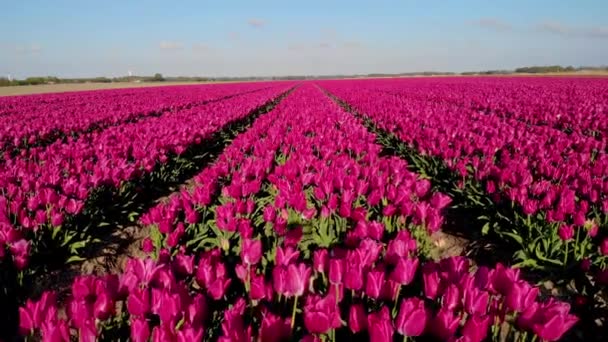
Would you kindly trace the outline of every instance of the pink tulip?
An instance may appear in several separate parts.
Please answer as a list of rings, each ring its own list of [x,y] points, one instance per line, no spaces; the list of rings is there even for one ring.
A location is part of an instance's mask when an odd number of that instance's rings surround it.
[[[392,280],[398,283],[403,285],[407,285],[411,283],[415,277],[419,262],[418,259],[402,258],[397,262],[397,264],[390,276]]]
[[[143,316],[149,312],[150,308],[149,291],[146,289],[134,289],[129,295],[127,301],[127,309],[131,315],[139,316]]]
[[[358,303],[351,305],[349,312],[348,326],[352,333],[357,333],[363,331],[367,329],[367,319],[365,309],[362,304]]]
[[[608,238],[604,238],[601,243],[600,246],[600,253],[605,256],[608,255]]]
[[[154,327],[153,331],[152,332],[152,341],[155,342],[172,341],[176,340],[176,337],[172,327],[169,326],[165,324],[161,324],[161,325]]]
[[[491,323],[490,316],[476,316],[474,315],[468,318],[462,330],[462,334],[466,339],[466,341],[475,342],[479,342],[483,341],[487,337],[488,329]]]
[[[460,320],[458,316],[455,316],[453,312],[442,308],[436,315],[432,320],[431,326],[432,328],[430,331],[436,336],[442,340],[448,340],[453,337],[455,332],[459,325]]]
[[[342,325],[339,310],[336,304],[336,300],[334,295],[331,294],[322,298],[314,295],[307,297],[306,303],[304,307],[304,324],[308,332],[320,334],[325,333],[332,329],[336,329]]]
[[[402,301],[401,303],[399,312],[394,322],[397,332],[405,336],[420,336],[424,331],[428,321],[429,321],[429,312],[426,308],[423,301],[417,298],[410,298]]]
[[[266,298],[266,292],[267,294],[266,285],[263,275],[253,275],[251,278],[250,285],[251,287],[249,295],[250,295],[251,299],[256,300],[260,300]]]
[[[194,255],[188,255],[180,253],[175,256],[172,265],[174,272],[179,275],[186,276],[192,275],[194,272]]]
[[[287,279],[285,290],[285,294],[289,297],[294,296],[299,297],[303,295],[305,290],[308,288],[308,284],[310,279],[311,272],[311,268],[307,266],[303,263],[296,265],[292,264],[288,266],[286,275]]]
[[[148,323],[144,318],[140,317],[131,317],[130,328],[131,326],[130,335],[131,339],[135,342],[146,342],[150,336],[150,329]]]
[[[542,339],[548,341],[556,341],[561,339],[563,335],[575,325],[578,321],[577,317],[568,313],[570,308],[568,304],[563,303],[549,302],[540,308],[533,324],[532,330]]]
[[[450,311],[456,311],[461,307],[462,303],[462,298],[460,290],[457,285],[449,285],[446,289],[443,296],[442,303],[442,309],[446,309]]]
[[[13,256],[13,260],[16,268],[19,270],[24,270],[29,265],[30,243],[23,239],[21,239],[12,243],[10,246],[10,251]]]
[[[440,282],[439,269],[437,264],[433,263],[426,263],[422,268],[422,272],[424,287],[424,292],[427,298],[434,299],[438,296],[440,288]]]
[[[191,301],[189,305],[187,306],[184,319],[193,327],[197,327],[201,325],[205,320],[207,316],[207,304],[206,297],[198,293]]]
[[[142,244],[141,248],[143,252],[148,253],[149,253],[153,252],[155,248],[153,243],[151,239],[149,238],[144,238],[146,239],[142,240]]]
[[[109,294],[104,291],[100,291],[97,295],[93,308],[93,312],[95,317],[96,318],[103,321],[108,319],[114,312],[114,303]]]
[[[536,299],[539,293],[539,289],[530,285],[524,281],[518,281],[511,284],[511,288],[507,295],[505,299],[505,305],[512,310],[520,312],[524,310],[528,307],[532,305]]]
[[[201,341],[203,340],[204,335],[204,331],[202,327],[183,326],[177,333],[177,342]]]
[[[368,297],[376,299],[380,297],[382,289],[384,282],[385,274],[383,270],[375,270],[367,273],[366,278],[365,289],[365,293]]]
[[[259,337],[261,341],[278,342],[283,341],[290,338],[291,332],[290,320],[286,318],[282,318],[269,312],[264,312],[262,322],[259,333]]]
[[[313,254],[313,268],[316,272],[321,273],[325,273],[328,267],[328,253],[327,249],[318,249],[320,250],[315,250]]]
[[[290,246],[286,246],[288,247],[278,247],[276,253],[275,261],[275,265],[280,265],[287,266],[297,259],[299,255],[299,251]]]
[[[487,313],[487,309],[489,301],[489,296],[488,292],[479,290],[474,287],[470,287],[464,291],[464,305],[465,309],[469,314],[474,315],[483,315]]]
[[[42,323],[41,332],[43,342],[69,342],[70,338],[69,327],[66,321],[52,318],[54,319],[48,319]]]
[[[371,313],[368,316],[368,326],[370,341],[382,342],[387,341],[392,341],[394,333],[394,329],[392,325],[391,318],[388,308],[384,305],[379,312]]]
[[[341,284],[342,282],[344,271],[344,260],[342,259],[336,259],[332,258],[329,262],[329,277],[330,283],[335,284]]]
[[[568,225],[561,225],[558,231],[558,234],[561,240],[566,241],[572,240],[574,236],[574,229],[572,226]]]
[[[243,239],[242,241],[240,257],[243,262],[248,265],[255,265],[261,260],[262,254],[262,244],[260,240],[255,240]]]

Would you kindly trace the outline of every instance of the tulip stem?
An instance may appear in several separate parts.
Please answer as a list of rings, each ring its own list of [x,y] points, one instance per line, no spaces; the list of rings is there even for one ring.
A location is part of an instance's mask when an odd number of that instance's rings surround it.
[[[574,253],[575,261],[578,260],[582,259],[582,255],[581,254],[581,258],[577,258],[577,250],[579,246],[580,230],[582,229],[578,228],[577,231],[576,235],[576,239],[573,251]],[[584,254],[584,250],[583,248],[583,252]]]
[[[570,242],[566,241],[565,253],[564,258],[564,268],[568,267],[567,266],[568,255],[569,249],[569,243]]]
[[[393,312],[393,316],[395,316],[397,311],[399,295],[400,294],[401,284],[399,284],[399,285],[396,292],[394,299],[394,304],[392,312]]]
[[[403,342],[407,342],[409,339],[407,335],[404,335],[403,338]]]
[[[294,302],[292,314],[291,321],[291,329],[293,330],[295,323],[295,319],[297,307],[298,298],[297,294],[294,298]]]
[[[339,303],[339,285],[337,284],[335,285],[336,299],[335,297],[336,301],[336,305],[340,304]]]

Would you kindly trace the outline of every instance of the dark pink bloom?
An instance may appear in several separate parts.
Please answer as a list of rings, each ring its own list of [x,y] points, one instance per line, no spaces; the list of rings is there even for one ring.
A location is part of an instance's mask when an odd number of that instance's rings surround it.
[[[70,338],[69,327],[66,321],[53,318],[51,318],[46,320],[42,323],[41,332],[43,342],[69,342]]]
[[[265,298],[267,293],[266,284],[263,276],[261,275],[252,275],[251,278],[250,284],[251,286],[249,296],[250,294],[251,299],[256,300],[260,300]]]
[[[464,291],[464,305],[466,310],[469,314],[476,315],[483,315],[487,313],[488,304],[489,302],[489,296],[488,292],[480,290],[474,287],[470,287]]]
[[[341,284],[342,282],[344,271],[344,260],[342,259],[336,259],[332,258],[329,262],[329,279],[332,284]]]
[[[171,326],[165,324],[161,324],[161,325],[154,327],[153,331],[152,332],[152,341],[155,342],[174,341],[176,338],[174,331]]]
[[[276,342],[283,341],[290,338],[291,332],[290,319],[281,317],[273,314],[270,312],[264,312],[262,322],[259,333],[259,337],[261,341]]]
[[[358,303],[351,305],[349,312],[348,327],[353,333],[357,333],[366,329],[367,329],[367,319],[365,309],[362,304]]]
[[[411,283],[415,277],[419,262],[417,258],[411,259],[413,258],[401,257],[398,262],[396,266],[390,276],[391,279],[396,282],[403,285],[407,285]]]
[[[365,294],[369,297],[376,299],[380,297],[382,289],[384,282],[385,274],[383,270],[375,270],[367,273],[366,278],[365,290]]]
[[[299,265],[292,264],[287,267],[287,275],[286,273],[287,280],[285,289],[285,293],[287,297],[294,296],[302,296],[304,292],[308,287],[309,282],[311,273],[311,268],[307,266],[303,263],[297,264]]]
[[[534,303],[539,293],[539,289],[530,285],[524,281],[512,282],[510,290],[507,295],[505,299],[505,303],[507,307],[514,311],[522,312],[523,311]]]
[[[453,313],[452,311],[442,308],[433,319],[431,325],[432,329],[430,331],[436,336],[442,340],[446,341],[453,337],[459,325],[460,318]]]
[[[490,277],[491,289],[498,293],[505,295],[510,291],[511,284],[519,280],[520,273],[519,269],[508,268],[499,263],[496,266]]]
[[[548,341],[557,341],[569,330],[580,320],[575,316],[569,313],[570,307],[567,303],[562,303],[551,301],[541,306],[537,315],[536,315],[532,330],[542,339]]]
[[[314,295],[308,296],[306,302],[304,309],[304,324],[308,332],[320,334],[325,333],[332,329],[340,327],[342,323],[340,317],[339,309],[336,304],[336,300],[334,295],[331,293],[325,297],[321,297]]]
[[[605,256],[608,255],[608,238],[604,238],[601,243],[599,249],[601,254]]]
[[[149,293],[148,289],[135,288],[129,295],[127,301],[127,308],[130,314],[136,316],[142,316],[146,314],[150,309],[150,304]]]
[[[135,342],[145,342],[149,340],[150,334],[150,329],[148,323],[145,318],[139,317],[133,317],[132,315],[130,325],[131,329],[130,330],[130,335],[131,339]]]
[[[375,221],[370,221],[367,228],[368,236],[372,238],[373,239],[380,241],[382,238],[384,234],[385,228],[383,223]]]
[[[97,341],[97,337],[98,333],[93,320],[89,320],[86,324],[78,329],[79,341],[82,342],[93,342]]]
[[[398,232],[396,237],[388,243],[388,247],[386,253],[385,259],[391,264],[396,264],[401,258],[409,256],[410,252],[415,251],[417,247],[416,242],[411,236],[407,230],[403,230]]]
[[[394,322],[397,332],[405,336],[420,336],[424,331],[430,315],[428,310],[426,308],[423,301],[417,298],[411,298],[407,299],[404,299],[401,303],[399,312]]]
[[[201,326],[196,327],[185,325],[177,332],[177,342],[203,341],[204,331]]]
[[[328,267],[328,253],[327,249],[319,249],[314,251],[313,256],[313,267],[315,271],[321,273],[325,273]]]
[[[440,266],[445,275],[444,277],[448,282],[453,283],[460,283],[464,277],[469,275],[469,260],[465,257],[459,256],[454,257],[446,258],[440,261]]]
[[[361,290],[364,284],[363,273],[363,264],[361,260],[360,254],[354,251],[348,253],[347,257],[345,260],[344,284],[347,289],[354,290]]]
[[[440,288],[440,281],[441,281],[439,273],[439,268],[437,264],[433,263],[426,263],[422,268],[422,273],[424,286],[424,290],[425,296],[430,299],[434,299],[438,296]]]
[[[275,261],[275,265],[279,265],[288,266],[293,261],[297,259],[299,255],[299,251],[297,251],[294,247],[290,246],[286,246],[288,247],[278,247],[276,252]]]
[[[385,300],[392,301],[394,301],[397,295],[400,290],[400,284],[392,280],[389,279],[385,281],[381,291],[381,298]]]
[[[185,320],[190,323],[191,326],[196,327],[202,324],[206,318],[207,314],[207,306],[206,297],[201,294],[197,294],[191,301],[189,305],[187,306],[185,314]]]
[[[433,207],[437,209],[442,209],[446,207],[450,204],[452,200],[450,197],[439,192],[435,192],[431,197],[431,198],[430,202]]]
[[[10,244],[10,251],[13,256],[14,266],[19,270],[23,270],[27,267],[29,263],[30,243],[24,239],[21,239],[17,241]]]
[[[192,275],[194,271],[194,255],[187,255],[182,253],[178,253],[174,258],[172,265],[174,272],[179,275],[186,276]]]
[[[490,316],[479,316],[473,315],[468,318],[462,330],[462,334],[466,341],[475,342],[479,342],[483,341],[487,337],[488,329],[491,323]]]
[[[114,306],[114,302],[107,292],[103,291],[98,293],[93,307],[93,311],[95,318],[103,321],[108,319],[114,312],[115,307]]]
[[[28,335],[33,329],[41,327],[44,320],[55,315],[56,295],[54,292],[48,291],[43,293],[40,299],[36,302],[34,302],[30,299],[27,300],[25,306],[19,308],[19,329],[22,335]],[[48,312],[53,311],[52,314]]]
[[[457,286],[452,284],[447,287],[443,295],[442,305],[442,309],[446,309],[451,311],[455,311],[460,308],[462,301],[460,290]]]
[[[150,253],[154,251],[154,245],[151,239],[149,238],[145,238],[142,242],[141,248],[143,252],[148,253]]]
[[[558,233],[559,237],[564,241],[568,241],[573,239],[574,233],[574,228],[570,225],[563,225],[559,227]]]
[[[262,244],[260,240],[242,239],[241,251],[240,255],[243,262],[248,265],[255,265],[261,260],[262,254]]]
[[[368,329],[369,333],[370,341],[379,342],[392,341],[394,333],[394,329],[392,325],[392,320],[388,308],[384,305],[379,312],[375,312],[368,315]]]

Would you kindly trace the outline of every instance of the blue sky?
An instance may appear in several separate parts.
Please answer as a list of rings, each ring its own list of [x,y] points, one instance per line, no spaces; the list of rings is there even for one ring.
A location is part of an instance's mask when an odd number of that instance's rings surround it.
[[[36,75],[52,75],[71,77],[125,75],[130,69],[134,74],[197,75],[220,76],[402,72],[429,70],[458,71],[513,68],[518,66],[554,64],[571,65],[608,65],[608,0],[559,1],[537,0],[482,1],[462,0],[340,1],[336,0],[278,1],[264,0],[242,1],[166,1],[146,0],[70,1],[1,0],[0,5],[0,74],[21,77]]]

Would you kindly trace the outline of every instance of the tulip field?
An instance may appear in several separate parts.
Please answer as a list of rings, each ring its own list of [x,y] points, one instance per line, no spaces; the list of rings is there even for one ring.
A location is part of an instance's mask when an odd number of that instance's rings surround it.
[[[608,341],[608,78],[477,78],[457,77],[265,82],[144,88],[37,95],[0,98],[0,341],[360,341]],[[458,245],[447,251],[446,240]],[[110,254],[113,264],[101,264]]]

